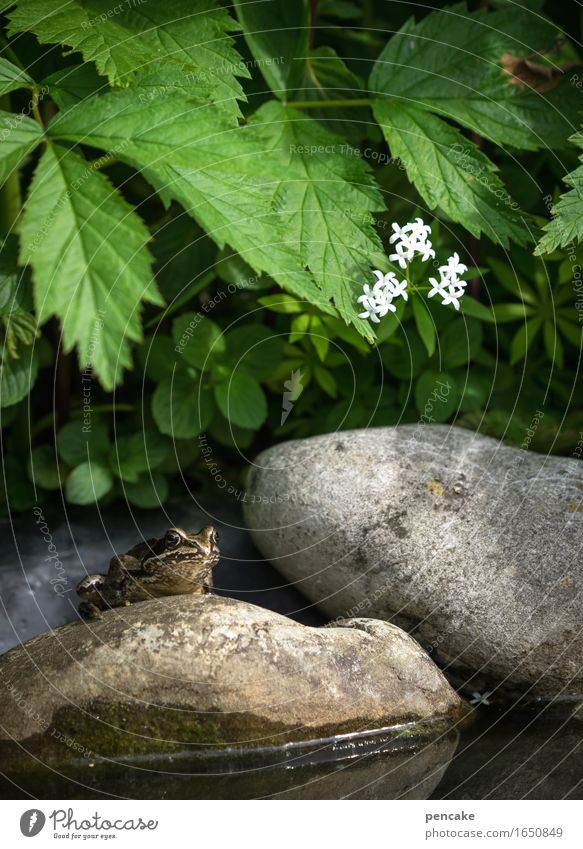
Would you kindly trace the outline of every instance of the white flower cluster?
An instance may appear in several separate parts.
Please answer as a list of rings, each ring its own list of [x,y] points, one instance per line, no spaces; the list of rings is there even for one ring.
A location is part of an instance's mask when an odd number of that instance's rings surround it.
[[[421,255],[424,262],[431,258],[435,258],[435,252],[428,237],[431,233],[431,226],[425,224],[421,218],[417,218],[414,222],[407,223],[402,229],[395,221],[392,225],[393,233],[389,240],[391,244],[395,244],[395,252],[389,256],[389,261],[396,261],[402,269],[406,268],[408,263],[417,254]]]
[[[364,312],[359,314],[361,318],[369,318],[376,323],[380,323],[380,318],[386,315],[388,311],[396,312],[396,307],[392,301],[401,296],[405,301],[409,298],[406,290],[407,280],[398,281],[396,274],[392,271],[385,274],[378,270],[374,270],[377,280],[372,288],[366,283],[363,287],[363,294],[356,300],[363,305]]]
[[[452,304],[459,311],[459,298],[464,294],[467,282],[459,279],[459,276],[467,271],[467,266],[460,262],[459,256],[456,251],[452,256],[448,258],[447,265],[443,265],[438,268],[438,272],[440,276],[439,281],[432,277],[428,279],[433,288],[428,292],[428,297],[430,298],[437,294],[442,298],[442,305]]]
[[[408,300],[407,280],[399,280],[394,272],[383,273],[379,270],[375,270],[376,282],[371,288],[366,282],[363,286],[363,294],[358,297],[357,302],[362,304],[363,312],[359,313],[359,317],[367,318],[376,323],[390,311],[395,313],[396,307],[393,302],[398,297]],[[393,233],[389,242],[395,245],[395,252],[389,256],[389,261],[396,261],[402,269],[406,269],[408,263],[418,254],[424,262],[431,258],[435,258],[435,252],[429,239],[431,228],[419,217],[413,222],[409,222],[401,228],[396,222],[392,224]],[[467,266],[460,262],[459,254],[455,253],[447,259],[447,264],[438,267],[439,279],[429,278],[432,287],[428,294],[429,299],[437,293],[442,299],[442,305],[451,304],[459,310],[459,298],[465,293],[466,281],[460,280],[460,275],[467,271]]]

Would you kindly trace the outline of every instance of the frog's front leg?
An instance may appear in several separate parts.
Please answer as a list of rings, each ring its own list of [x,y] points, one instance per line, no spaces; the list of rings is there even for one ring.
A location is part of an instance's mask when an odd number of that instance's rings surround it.
[[[107,576],[108,580],[112,582],[121,582],[125,577],[128,572],[139,571],[141,567],[140,561],[135,557],[129,554],[124,554],[120,555],[116,555],[111,559]]]

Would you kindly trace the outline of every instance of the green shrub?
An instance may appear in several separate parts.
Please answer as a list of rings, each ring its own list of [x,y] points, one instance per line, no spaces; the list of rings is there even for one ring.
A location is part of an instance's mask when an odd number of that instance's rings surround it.
[[[423,421],[453,422],[535,450],[580,455],[583,415],[578,394],[583,298],[579,241],[583,235],[583,165],[579,164],[583,79],[575,46],[566,34],[579,29],[575,11],[537,2],[527,8],[500,0],[473,11],[460,4],[431,11],[416,4],[325,2],[214,3],[207,0],[123,0],[20,0],[1,4],[0,110],[0,400],[5,454],[3,509],[26,509],[62,488],[70,504],[86,505],[121,497],[138,507],[154,507],[170,495],[206,485],[236,493],[238,471],[256,451],[276,440],[356,427]],[[420,217],[429,224],[436,261],[415,259],[403,273],[393,255],[392,227]],[[358,299],[376,271],[406,279],[408,298],[398,297],[378,322],[364,318]],[[468,289],[458,305],[428,297],[439,263],[456,252],[467,269],[460,285]]]

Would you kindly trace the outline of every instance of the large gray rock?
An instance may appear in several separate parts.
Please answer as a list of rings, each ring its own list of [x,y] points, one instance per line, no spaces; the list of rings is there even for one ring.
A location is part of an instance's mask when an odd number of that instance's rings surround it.
[[[331,617],[364,615],[388,619],[408,630],[469,690],[494,689],[494,695],[531,697],[583,695],[583,514],[582,509],[583,479],[580,460],[538,455],[465,430],[437,425],[405,425],[332,434],[281,444],[262,453],[249,471],[244,515],[256,545],[278,570]]]
[[[163,751],[174,752],[192,746],[241,744],[263,746],[438,718],[454,721],[465,715],[464,704],[425,652],[407,634],[387,623],[358,618],[335,628],[311,628],[262,608],[232,599],[209,596],[181,596],[151,601],[107,612],[101,621],[66,625],[36,638],[0,657],[0,738],[6,759],[19,758],[25,750],[54,761]]]

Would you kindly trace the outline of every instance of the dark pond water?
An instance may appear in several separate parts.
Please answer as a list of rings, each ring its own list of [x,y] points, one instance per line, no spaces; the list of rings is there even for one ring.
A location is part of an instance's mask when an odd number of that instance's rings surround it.
[[[583,799],[583,720],[573,716],[573,707],[542,705],[519,712],[496,707],[480,708],[473,722],[458,730],[430,726],[401,728],[249,752],[187,753],[125,761],[78,761],[58,770],[25,757],[22,766],[0,777],[1,798],[187,798],[210,799],[258,798],[503,799]],[[46,518],[70,588],[74,586],[86,569],[101,571],[114,552],[126,551],[141,533],[151,537],[172,524],[195,528],[211,521],[219,526],[223,556],[216,576],[219,592],[270,608],[313,626],[326,621],[293,587],[289,586],[253,549],[236,507],[207,503],[197,510],[190,504],[170,504],[167,513],[97,514],[70,512],[66,518],[47,511]],[[47,576],[46,547],[32,514],[2,528],[3,539],[14,539],[14,548],[4,546],[0,552],[0,652],[50,628],[74,619],[74,593],[56,594]]]
[[[514,714],[506,716],[497,712],[483,712],[462,731],[410,726],[249,752],[238,751],[191,753],[116,761],[78,761],[60,769],[29,763],[24,771],[16,771],[0,780],[1,798],[66,798],[241,799],[264,798],[305,799],[583,799],[583,721],[546,715],[546,709],[537,714]]]

